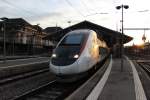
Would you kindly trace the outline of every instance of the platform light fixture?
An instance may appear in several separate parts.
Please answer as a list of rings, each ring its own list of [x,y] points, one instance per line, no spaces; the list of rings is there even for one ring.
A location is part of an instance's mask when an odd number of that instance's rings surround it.
[[[3,61],[6,62],[6,21],[9,19],[5,17],[3,17],[1,18],[0,19],[3,20],[3,25],[1,29],[3,32]]]
[[[127,5],[123,5],[123,4],[119,6],[116,6],[116,9],[119,10],[121,9],[122,11],[122,22],[121,20],[122,24],[122,28],[121,32],[122,30],[121,41],[121,73],[123,70],[123,58],[124,50],[123,43],[124,39],[123,34],[124,36],[123,31],[124,33],[123,24],[123,17],[124,19],[123,12],[124,10],[122,9],[128,9],[130,7]]]

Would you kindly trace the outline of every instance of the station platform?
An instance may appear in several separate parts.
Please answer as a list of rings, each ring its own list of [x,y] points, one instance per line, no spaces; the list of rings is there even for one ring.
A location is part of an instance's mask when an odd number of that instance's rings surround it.
[[[134,83],[132,72],[132,68],[130,66],[129,62],[126,60],[124,60],[123,68],[121,72],[121,70],[120,61],[121,63],[120,59],[113,59],[113,62],[111,71],[107,81],[101,93],[98,98],[98,100],[136,100]]]
[[[97,84],[86,99],[87,100],[147,100],[145,94],[140,80],[137,72],[134,65],[128,58],[129,57],[124,57],[123,64],[123,69],[121,72],[121,59],[117,58],[112,58],[108,68],[107,69],[101,80]]]

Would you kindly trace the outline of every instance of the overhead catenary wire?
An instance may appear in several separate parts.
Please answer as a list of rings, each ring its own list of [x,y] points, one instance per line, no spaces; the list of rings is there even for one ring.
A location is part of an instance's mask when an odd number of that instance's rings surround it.
[[[18,11],[22,11],[22,13],[26,13],[27,14],[29,15],[24,16],[24,14],[23,15],[26,20],[26,18],[29,19],[27,18],[32,19],[33,19],[34,18],[35,20],[35,17],[39,19],[42,17],[38,14],[37,13],[33,13],[35,12],[29,10],[29,9],[22,8],[21,6],[17,5],[14,3],[7,0],[3,0],[1,1],[8,5],[12,7],[17,9]],[[22,15],[21,13],[20,14]],[[32,20],[32,21],[33,21],[34,20]],[[49,21],[48,20],[48,22],[49,22]]]
[[[87,12],[88,13],[89,13],[89,9],[87,5],[86,5],[84,1],[80,0],[81,3],[84,7]]]
[[[91,1],[93,0],[88,0],[88,1],[91,2],[90,4],[92,7],[91,11],[92,10],[97,13],[98,12],[100,12],[95,8],[95,4],[93,7],[93,1],[92,3]],[[94,9],[93,10],[93,8],[94,8]],[[97,11],[95,11],[95,10],[96,10]]]
[[[74,7],[72,3],[68,0],[65,0],[68,4],[69,5],[80,15],[84,18],[85,17],[79,10]]]
[[[17,9],[22,10],[27,13],[31,15],[33,15],[33,12],[31,12],[23,8],[16,5],[12,3],[7,0],[4,0],[2,1],[10,6],[14,7],[15,8],[19,8]]]
[[[35,16],[39,18],[41,17],[36,13],[32,12],[29,10],[23,8],[7,0],[3,0],[3,2],[12,7],[17,8],[17,10],[23,11],[23,12],[27,13],[29,18],[34,18],[32,17]],[[31,17],[29,17],[29,16],[30,16]]]

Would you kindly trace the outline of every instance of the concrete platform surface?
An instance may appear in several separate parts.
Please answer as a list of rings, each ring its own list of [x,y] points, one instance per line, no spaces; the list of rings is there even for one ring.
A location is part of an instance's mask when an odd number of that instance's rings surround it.
[[[121,70],[121,63],[120,65],[121,60],[119,59],[113,59],[113,62],[111,71],[107,81],[101,93],[98,98],[98,100],[136,100],[135,91],[134,85],[134,81],[131,67],[129,66],[131,66],[127,60],[124,60],[123,69],[122,73]]]

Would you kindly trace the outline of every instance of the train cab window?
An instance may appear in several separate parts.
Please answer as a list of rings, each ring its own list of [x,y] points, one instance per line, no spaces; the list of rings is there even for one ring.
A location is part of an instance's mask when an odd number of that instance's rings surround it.
[[[59,44],[62,45],[80,45],[83,41],[84,35],[82,34],[72,34],[67,36],[62,40],[63,41]]]
[[[65,36],[58,46],[57,47],[54,52],[57,56],[57,58],[58,58],[62,59],[60,58],[67,59],[75,59],[73,57],[75,56],[73,55],[80,54],[80,51],[82,47],[82,45],[84,41],[85,34],[70,34],[66,36]]]

